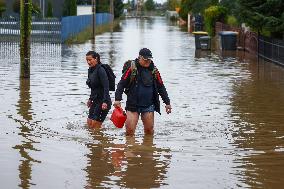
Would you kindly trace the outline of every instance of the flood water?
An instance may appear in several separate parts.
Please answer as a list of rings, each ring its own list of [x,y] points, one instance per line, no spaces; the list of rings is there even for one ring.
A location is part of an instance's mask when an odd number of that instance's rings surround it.
[[[0,188],[10,189],[19,188],[75,188],[192,188],[282,188],[284,180],[284,68],[249,56],[243,52],[195,51],[194,37],[175,26],[170,24],[162,18],[140,20],[132,19],[122,21],[119,29],[111,33],[105,33],[96,37],[95,46],[90,41],[84,44],[68,46],[52,44],[32,44],[31,80],[19,80],[19,55],[18,44],[0,43]],[[86,104],[90,91],[85,84],[88,68],[85,59],[86,52],[93,49],[99,52],[103,63],[110,63],[119,79],[123,63],[127,60],[136,58],[141,47],[147,47],[152,50],[155,63],[160,71],[171,100],[173,114],[167,115],[162,104],[162,115],[155,114],[155,136],[144,136],[142,122],[139,122],[135,137],[125,137],[124,129],[118,129],[113,126],[108,116],[102,129],[89,129],[85,123],[88,111]],[[115,95],[111,92],[112,100]]]

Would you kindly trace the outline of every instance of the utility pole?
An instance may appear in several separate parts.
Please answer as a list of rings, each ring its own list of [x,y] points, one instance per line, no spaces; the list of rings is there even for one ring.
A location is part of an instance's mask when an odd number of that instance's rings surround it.
[[[114,1],[112,0],[110,0],[110,13],[112,17],[111,18],[111,22],[115,21],[114,20]]]
[[[21,63],[20,77],[23,78],[29,78],[30,76],[30,44],[31,24],[31,20],[32,4],[31,0],[21,0],[20,3],[20,9],[21,9],[20,13],[21,15],[20,19],[21,31],[20,29],[21,40],[20,53]]]
[[[93,20],[93,40],[95,40],[95,34],[96,20],[96,0],[92,0],[92,6]]]

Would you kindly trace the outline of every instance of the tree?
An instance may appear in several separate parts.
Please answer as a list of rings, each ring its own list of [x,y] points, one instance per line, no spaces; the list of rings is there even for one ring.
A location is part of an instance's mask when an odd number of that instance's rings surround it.
[[[39,15],[41,12],[40,8],[36,3],[32,3],[32,4],[31,8],[32,14],[37,15]],[[16,13],[20,14],[20,1],[22,0],[15,0],[13,4],[13,11]]]
[[[236,9],[238,5],[237,0],[221,0],[220,3],[220,5],[226,8],[227,8],[228,12],[228,14],[236,16]]]
[[[123,1],[121,0],[114,0],[114,18],[116,18],[120,17],[123,13],[124,5],[123,6]]]
[[[167,0],[167,6],[168,10],[173,11],[175,11],[176,8],[180,6],[180,0]]]
[[[16,13],[20,14],[20,0],[15,0],[13,4],[13,11]]]
[[[199,14],[199,12],[202,16],[204,13],[205,9],[211,6],[216,5],[218,4],[218,0],[201,0],[203,1],[197,0],[182,0],[181,3],[181,8],[179,14],[182,19],[187,20],[187,15],[188,13],[195,14]]]
[[[210,7],[206,9],[204,14],[205,20],[205,24],[206,30],[209,34],[210,36],[214,36],[215,23],[218,21],[224,22],[225,19],[227,15],[227,9],[225,7],[219,6],[210,6]]]
[[[282,0],[265,1],[261,0],[249,0],[251,1],[243,0],[238,0],[239,5],[239,9],[238,10],[241,20],[247,24],[252,28],[260,32],[270,31],[272,37],[281,38],[283,37],[284,29],[284,4]]]
[[[151,11],[155,10],[155,2],[152,0],[147,0],[145,3],[145,8],[147,11]]]
[[[100,13],[101,12],[109,12],[109,3],[111,3],[107,0],[96,0],[96,12]],[[115,3],[115,1],[117,0],[114,0],[114,5]]]
[[[77,14],[77,4],[76,0],[65,0],[63,6],[63,16],[76,16]]]
[[[53,17],[53,9],[51,1],[48,1],[47,8],[47,12],[46,17],[51,18]]]
[[[2,13],[6,11],[6,2],[5,4],[4,0],[0,0],[0,17],[2,17]]]

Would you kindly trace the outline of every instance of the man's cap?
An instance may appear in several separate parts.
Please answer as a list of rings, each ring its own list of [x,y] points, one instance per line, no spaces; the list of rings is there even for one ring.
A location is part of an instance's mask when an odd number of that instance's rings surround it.
[[[139,51],[139,55],[143,57],[145,59],[152,59],[153,58],[152,53],[149,49],[145,48],[143,48]]]

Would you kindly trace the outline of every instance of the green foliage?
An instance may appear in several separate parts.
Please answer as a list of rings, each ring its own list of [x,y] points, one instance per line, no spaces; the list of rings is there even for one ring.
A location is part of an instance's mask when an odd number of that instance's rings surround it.
[[[76,16],[77,14],[77,5],[76,0],[70,0],[70,16]]]
[[[91,3],[91,0],[77,0],[77,5],[91,5],[92,1]]]
[[[192,12],[193,14],[197,14],[201,13],[199,14],[204,15],[204,11],[209,7],[212,6],[216,6],[218,4],[218,0],[205,0],[199,1],[201,0],[195,0],[192,7]]]
[[[123,1],[121,0],[114,0],[114,18],[118,18],[123,14],[124,4],[123,6]]]
[[[65,0],[63,6],[63,16],[76,16],[77,14],[77,5],[76,0]]]
[[[155,2],[152,0],[147,0],[144,5],[146,10],[148,11],[152,11],[155,10]]]
[[[242,21],[246,23],[247,25],[256,30],[261,32],[266,31],[270,31],[273,38],[274,37],[282,37],[284,32],[284,5],[283,0],[271,0],[267,1],[259,0],[249,0],[251,1],[243,0],[238,0],[239,6],[238,12]]]
[[[234,13],[236,9],[237,5],[238,7],[237,0],[221,0],[219,4],[219,5],[224,7],[227,8],[228,12],[228,14],[233,15],[234,15]]]
[[[77,44],[84,43],[88,40],[92,39],[93,38],[92,31],[92,27],[88,27],[77,35],[75,36],[73,36],[65,41],[66,44]],[[95,32],[96,32],[96,35],[102,34],[102,33],[110,31],[113,26],[114,29],[119,27],[120,20],[119,19],[115,19],[113,23],[109,24],[98,25]]]
[[[53,9],[51,1],[48,1],[47,8],[47,12],[46,17],[51,18],[53,17]]]
[[[37,15],[39,15],[41,12],[40,8],[36,3],[32,3],[32,4],[31,8],[32,14]],[[13,4],[13,11],[16,13],[20,14],[20,8],[21,10],[20,6],[21,0],[15,0]]]
[[[0,17],[2,17],[2,13],[6,11],[6,4],[4,0],[0,0]]]
[[[227,17],[226,22],[228,25],[233,26],[237,26],[235,27],[239,26],[239,23],[237,19],[235,18],[237,17],[235,17],[231,15]]]
[[[40,15],[41,11],[41,10],[38,4],[34,3],[32,3],[32,14],[35,15]]]
[[[13,4],[13,11],[16,13],[20,14],[20,0],[15,0]]]
[[[175,8],[180,7],[180,1],[178,0],[167,0],[167,9],[171,11],[175,11]]]
[[[183,20],[187,20],[187,17],[188,13],[195,14],[199,14],[203,15],[206,8],[208,8],[210,6],[216,5],[218,4],[218,0],[201,0],[203,1],[197,0],[182,0],[181,3],[181,8],[179,14],[179,15]]]
[[[192,13],[192,9],[194,2],[194,0],[182,0],[181,3],[179,14],[179,15],[182,19],[187,21],[188,15],[188,13]]]
[[[211,6],[205,10],[204,16],[206,31],[210,34],[208,35],[213,36],[214,34],[215,23],[218,21],[224,22],[225,19],[227,14],[227,9],[225,7],[219,6]]]
[[[96,0],[96,12],[98,13],[109,12],[109,0],[105,1],[107,0]],[[114,0],[115,3],[116,0]]]

